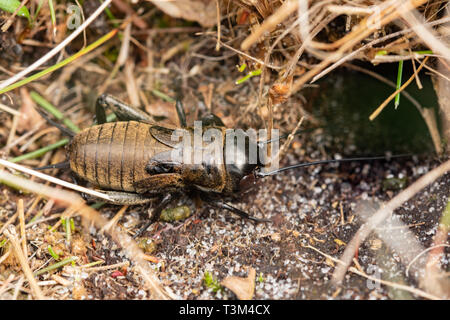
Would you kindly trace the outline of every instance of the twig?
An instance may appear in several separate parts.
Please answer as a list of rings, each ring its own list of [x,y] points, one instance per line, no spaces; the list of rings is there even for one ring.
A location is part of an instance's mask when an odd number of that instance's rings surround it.
[[[307,42],[307,39],[309,39],[310,32],[309,17],[310,12],[308,6],[308,1],[306,0],[298,0],[298,7],[299,25],[300,35],[303,43]]]
[[[127,2],[120,0],[111,0],[114,2],[114,6],[118,9],[123,12],[127,15],[131,16],[133,24],[138,28],[142,30],[146,30],[150,29],[146,21],[139,16]]]
[[[272,64],[268,64],[263,61],[248,54],[229,45],[223,42],[220,43],[220,44],[225,47],[241,55],[245,56],[245,57],[254,61],[269,68],[276,70],[279,70],[283,68],[281,66],[277,66]]]
[[[423,88],[422,84],[420,80],[420,78],[417,72],[417,68],[414,59],[411,59],[411,61],[413,68],[414,73],[417,87],[421,90]],[[411,49],[412,48],[408,48],[408,51],[411,57],[414,57],[414,55]],[[405,38],[408,43],[409,43],[409,40],[406,38]],[[426,65],[423,66],[427,67]],[[420,61],[419,62],[420,64]]]
[[[412,197],[422,189],[450,170],[450,160],[447,161],[420,178],[406,189],[401,192],[387,203],[385,206],[380,209],[363,225],[361,227],[347,246],[341,258],[344,263],[336,268],[334,272],[332,281],[335,283],[340,283],[344,277],[347,269],[350,264],[355,253],[359,246],[359,244],[363,242],[372,231],[376,227],[388,217],[397,208]]]
[[[450,78],[441,73],[425,64],[424,63],[424,68],[425,68],[439,76],[440,76],[445,79],[445,80],[450,82]],[[418,58],[414,59],[417,60],[417,59]]]
[[[360,7],[345,5],[340,5],[342,4],[338,5],[328,5],[327,8],[328,11],[341,15],[341,14],[352,15],[366,15],[371,14],[375,11],[373,7]]]
[[[42,125],[46,123],[46,121],[44,120],[38,123],[30,130],[16,139],[9,145],[4,146],[0,151],[9,149],[20,143],[25,140],[27,140],[27,139],[38,131]]]
[[[10,274],[8,278],[4,281],[3,282],[2,286],[0,288],[0,297],[7,289],[9,284],[13,281],[15,276],[13,275],[15,274]]]
[[[12,124],[10,129],[6,145],[11,145],[13,140],[14,140],[18,123],[20,119],[20,116],[15,115],[13,118]],[[9,148],[5,148],[5,153],[8,154],[10,149]]]
[[[15,286],[14,293],[13,295],[12,300],[17,300],[18,295],[20,290],[22,287],[22,285],[25,279],[22,275],[17,282],[17,284]]]
[[[17,210],[16,213],[10,218],[8,220],[0,229],[0,235],[5,231],[8,226],[9,225],[15,221],[19,214],[19,213]]]
[[[410,292],[419,296],[432,300],[441,300],[441,298],[434,295],[428,293],[419,289],[400,284],[389,281],[379,279],[368,275],[360,271],[353,267],[352,267],[348,269],[350,271],[366,278],[384,285],[390,286],[394,288],[399,289]]]

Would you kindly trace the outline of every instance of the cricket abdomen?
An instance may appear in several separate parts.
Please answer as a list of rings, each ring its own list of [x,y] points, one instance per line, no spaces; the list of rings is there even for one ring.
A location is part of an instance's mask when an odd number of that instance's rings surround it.
[[[135,182],[144,179],[149,176],[145,169],[150,158],[155,154],[166,150],[165,146],[157,142],[151,135],[149,130],[150,125],[145,123],[133,121],[116,122],[99,125],[88,128],[77,134],[73,139],[69,146],[68,150],[71,170],[75,172],[80,177],[103,189],[107,189],[131,192],[136,192]]]

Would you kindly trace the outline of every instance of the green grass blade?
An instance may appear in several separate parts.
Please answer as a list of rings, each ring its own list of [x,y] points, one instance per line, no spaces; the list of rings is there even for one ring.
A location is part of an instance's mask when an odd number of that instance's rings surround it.
[[[414,51],[413,53],[422,55],[427,54],[433,54],[433,51],[429,50],[425,50],[421,51]]]
[[[114,21],[116,20],[116,18],[113,13],[112,13],[108,7],[106,7],[105,10],[104,10],[109,20]],[[116,28],[118,28],[120,26],[119,23],[115,22],[113,22],[113,26]],[[103,3],[103,0],[100,0],[101,3]]]
[[[53,249],[50,244],[49,246],[48,244],[48,248],[47,248],[49,253],[55,260],[59,260],[60,257],[59,256],[56,252],[55,253]]]
[[[380,50],[376,52],[376,56],[383,56],[388,54],[389,53],[385,50]]]
[[[74,257],[67,258],[61,261],[51,265],[38,271],[34,272],[34,276],[38,276],[42,274],[50,271],[55,270],[69,263],[76,261],[78,258],[74,256]]]
[[[242,78],[236,81],[236,82],[234,83],[238,85],[243,83],[249,79],[255,76],[261,75],[262,71],[261,69],[257,69],[257,70],[252,71]]]
[[[54,30],[55,30],[56,26],[56,19],[55,12],[53,4],[53,0],[48,0],[49,9],[51,14],[51,19]]]
[[[396,90],[398,90],[401,86],[402,81],[403,65],[403,60],[400,60],[399,63],[398,68],[397,81],[396,86]],[[400,97],[401,93],[400,92],[395,96],[395,100],[394,104],[396,110],[399,105],[400,101]]]
[[[174,99],[162,92],[156,89],[154,89],[150,92],[156,96],[168,102],[172,102],[171,103],[175,102],[175,99]]]

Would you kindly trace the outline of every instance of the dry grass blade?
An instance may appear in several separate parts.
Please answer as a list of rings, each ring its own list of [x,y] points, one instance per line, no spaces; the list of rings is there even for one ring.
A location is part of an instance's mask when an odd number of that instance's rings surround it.
[[[114,269],[118,269],[129,266],[129,262],[127,261],[123,262],[122,262],[115,264],[110,265],[95,267],[91,267],[83,268],[83,271],[88,272],[95,272],[109,270]],[[81,266],[80,268],[82,268]]]
[[[123,216],[125,212],[128,208],[128,205],[124,205],[111,220],[99,231],[102,233],[106,230],[106,231],[108,230],[117,224],[117,223]]]
[[[22,247],[23,253],[26,258],[28,257],[27,242],[26,234],[25,229],[25,225],[24,208],[23,199],[19,199],[17,206],[17,211],[19,214],[19,218],[20,230],[22,242]]]
[[[12,246],[14,253],[15,254],[30,285],[32,292],[36,299],[44,301],[45,297],[38,285],[29,265],[27,259],[24,254],[20,246],[19,240],[17,239],[17,235],[14,227],[10,225],[9,230],[5,230],[4,233],[10,242]],[[0,171],[0,176],[2,174]]]
[[[0,26],[11,16],[9,31],[0,35],[0,84],[28,71],[32,72],[0,91],[0,188],[0,298],[36,298],[4,232],[14,224],[20,248],[32,270],[43,273],[35,280],[48,299],[118,299],[171,298],[195,299],[236,298],[231,291],[220,286],[218,278],[231,280],[228,287],[242,299],[385,299],[416,296],[429,299],[444,297],[436,288],[444,288],[449,260],[442,257],[448,251],[445,231],[436,225],[449,189],[442,177],[402,206],[402,217],[415,223],[393,225],[396,214],[379,224],[353,257],[345,286],[331,293],[328,286],[337,261],[291,244],[301,243],[341,252],[347,245],[348,230],[359,230],[361,218],[353,206],[367,197],[393,199],[405,186],[439,165],[434,156],[423,156],[409,160],[375,161],[318,167],[287,172],[262,180],[257,188],[247,176],[238,185],[254,188],[236,203],[238,210],[267,217],[272,223],[254,225],[245,221],[230,228],[227,210],[201,209],[196,192],[188,192],[165,208],[169,215],[197,207],[197,214],[183,221],[156,222],[137,243],[128,237],[158,203],[161,179],[148,187],[156,192],[147,205],[104,204],[116,191],[106,191],[119,169],[122,183],[129,180],[126,162],[135,161],[134,179],[149,173],[147,161],[136,162],[140,157],[161,152],[158,137],[147,134],[142,149],[129,131],[121,131],[127,139],[106,141],[111,131],[96,131],[97,143],[91,134],[83,144],[87,160],[95,144],[95,158],[110,155],[106,170],[94,170],[95,179],[106,183],[89,189],[70,184],[69,170],[34,171],[29,169],[69,160],[61,146],[71,139],[56,139],[60,132],[29,111],[36,92],[83,130],[95,124],[95,100],[105,92],[150,114],[154,122],[179,124],[173,97],[183,100],[188,125],[212,112],[222,119],[226,129],[256,129],[264,157],[273,161],[254,173],[266,174],[271,163],[302,164],[343,154],[347,157],[382,153],[381,142],[395,153],[431,147],[431,139],[438,153],[449,140],[449,125],[438,125],[446,110],[448,86],[442,86],[439,96],[442,114],[436,113],[434,96],[430,95],[430,78],[448,84],[450,65],[445,53],[449,32],[449,6],[441,0],[369,0],[365,1],[311,0],[231,0],[61,1],[35,0],[26,2],[32,14],[30,25],[20,13],[14,19],[11,14],[28,0],[14,0],[14,7],[0,18]],[[413,84],[400,93],[413,103],[424,119],[432,139],[414,108],[384,115],[372,124],[359,106],[376,99],[386,86],[355,72],[333,72],[347,62],[368,67],[374,77],[390,84],[391,73],[399,60],[413,60],[416,83],[423,83],[423,90],[411,95]],[[394,126],[392,117],[411,117],[410,132]],[[79,191],[100,199],[90,208],[79,198]],[[418,236],[423,244],[435,241],[432,249],[411,247]],[[214,290],[204,282],[205,270],[214,274]],[[233,186],[243,172],[227,167],[225,173],[233,175]],[[401,243],[409,243],[408,250],[392,244],[397,233]],[[382,138],[393,132],[403,144]],[[270,136],[272,128],[280,128],[281,139]],[[428,60],[418,75],[417,68],[426,56]],[[113,121],[115,110],[107,109],[108,120]],[[91,165],[86,163],[85,174],[91,178]],[[374,111],[389,93],[372,106]],[[321,83],[307,85],[323,76]],[[403,74],[405,82],[413,72]],[[402,118],[406,128],[410,119]],[[24,213],[18,200],[23,199]],[[292,133],[299,131],[294,141]]]
[[[25,167],[11,162],[6,160],[0,159],[0,165],[14,169],[31,175],[50,182],[60,185],[64,187],[68,188],[97,197],[105,200],[110,201],[110,197],[106,194],[96,191],[85,188],[65,181],[42,173]]]
[[[249,49],[265,32],[270,31],[279,23],[286,19],[290,15],[298,9],[299,3],[298,1],[289,0],[284,2],[282,6],[272,15],[264,20],[263,24],[257,29],[248,37],[243,41],[241,45],[241,49],[245,51]]]
[[[21,116],[21,113],[20,112],[5,105],[1,103],[0,104],[0,110],[4,111],[16,116]]]
[[[450,59],[450,48],[443,41],[439,40],[437,35],[428,27],[424,23],[418,16],[418,14],[410,2],[406,2],[401,5],[396,8],[396,9],[404,19],[410,26],[419,37],[432,49],[434,53],[438,53],[447,59]]]
[[[340,59],[344,54],[346,52],[351,49],[362,40],[374,32],[378,28],[380,28],[398,17],[399,12],[395,10],[397,6],[396,2],[389,1],[382,6],[387,8],[381,10],[377,10],[377,12],[367,17],[360,22],[358,26],[353,29],[350,33],[332,44],[326,44],[314,42],[310,44],[316,49],[329,50],[338,49],[329,55],[312,69],[307,72],[294,83],[291,92],[294,93],[301,89],[305,83],[324,69],[330,64]],[[426,0],[411,0],[411,7],[416,7],[422,5]]]

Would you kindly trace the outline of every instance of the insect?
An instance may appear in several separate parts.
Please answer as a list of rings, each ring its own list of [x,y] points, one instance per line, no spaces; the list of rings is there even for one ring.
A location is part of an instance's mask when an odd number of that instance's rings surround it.
[[[231,198],[248,189],[256,179],[272,175],[290,169],[333,162],[382,159],[386,157],[373,157],[326,160],[299,164],[267,172],[262,171],[265,163],[260,155],[250,160],[249,150],[256,150],[258,155],[263,154],[262,150],[267,143],[259,143],[248,138],[244,143],[238,143],[237,139],[225,140],[228,131],[221,119],[213,114],[208,114],[200,120],[202,134],[212,129],[219,133],[223,143],[223,151],[231,146],[237,156],[230,159],[229,152],[223,152],[221,161],[217,161],[217,157],[203,155],[199,163],[185,161],[186,155],[195,157],[199,150],[194,147],[186,151],[186,146],[173,139],[177,129],[155,123],[148,114],[122,102],[110,95],[101,95],[96,101],[96,110],[97,124],[76,134],[54,122],[45,115],[48,121],[72,137],[67,149],[68,161],[38,169],[69,167],[77,176],[99,188],[110,197],[110,202],[117,204],[140,204],[148,202],[157,197],[160,201],[153,211],[151,219],[136,233],[135,237],[141,234],[153,223],[158,220],[162,210],[185,193],[190,194],[194,193],[211,206],[228,210],[244,218],[257,222],[266,222],[270,220],[256,218],[224,201]],[[176,109],[181,126],[190,141],[195,141],[195,129],[187,126],[185,113],[181,102],[177,100]],[[105,108],[110,108],[118,118],[117,122],[106,122]],[[202,143],[199,151],[204,150]]]

